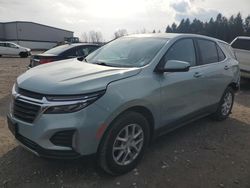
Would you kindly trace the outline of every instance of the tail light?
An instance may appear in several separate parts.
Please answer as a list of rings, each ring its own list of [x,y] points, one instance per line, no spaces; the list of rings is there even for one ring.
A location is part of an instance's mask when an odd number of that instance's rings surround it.
[[[48,58],[44,59],[40,59],[39,63],[42,64],[48,63],[53,61],[53,59],[51,58]]]

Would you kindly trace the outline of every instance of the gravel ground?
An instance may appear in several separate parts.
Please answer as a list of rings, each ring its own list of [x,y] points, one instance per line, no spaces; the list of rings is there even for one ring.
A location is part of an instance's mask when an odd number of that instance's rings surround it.
[[[202,119],[190,124],[162,137],[158,139],[150,145],[143,160],[135,170],[125,175],[118,177],[111,177],[105,174],[98,169],[95,164],[94,156],[77,160],[66,161],[60,160],[47,160],[39,158],[28,152],[18,145],[8,130],[5,117],[7,112],[10,90],[17,76],[24,72],[29,62],[28,58],[23,59],[21,58],[2,57],[0,60],[0,187],[73,187],[129,187],[134,188],[138,187],[152,188],[156,187],[187,188],[217,188],[232,188],[230,187],[241,188],[250,187],[250,84],[249,80],[242,81],[241,90],[237,95],[232,115],[226,121],[220,122],[213,121],[208,118]]]

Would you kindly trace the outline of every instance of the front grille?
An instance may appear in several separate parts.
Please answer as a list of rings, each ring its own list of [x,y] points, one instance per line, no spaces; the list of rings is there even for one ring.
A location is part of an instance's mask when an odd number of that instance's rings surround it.
[[[76,130],[64,130],[66,131],[61,131],[54,134],[50,139],[50,140],[54,145],[61,146],[72,147],[72,141],[73,135],[75,131]]]
[[[65,159],[75,159],[80,157],[80,154],[73,150],[51,150],[45,149],[34,142],[23,136],[19,134],[17,134],[15,138],[25,146],[36,152],[42,157],[48,158]]]
[[[25,122],[32,123],[35,119],[37,115],[40,110],[41,107],[38,105],[31,104],[17,99],[14,100],[13,109],[13,113],[14,117],[21,120]]]
[[[41,99],[45,96],[42,94],[26,90],[21,88],[17,88],[17,92],[22,95],[28,97],[37,99]]]

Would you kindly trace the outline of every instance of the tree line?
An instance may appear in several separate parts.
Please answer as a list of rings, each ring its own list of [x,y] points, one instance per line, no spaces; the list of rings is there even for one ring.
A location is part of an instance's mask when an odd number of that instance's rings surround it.
[[[227,42],[231,42],[235,37],[240,36],[250,36],[250,15],[243,19],[239,12],[236,16],[232,16],[228,18],[219,13],[215,19],[212,18],[208,21],[202,21],[196,18],[192,21],[188,18],[181,20],[179,24],[174,23],[167,26],[165,32],[168,33],[191,33],[204,35],[214,37],[223,40]],[[102,33],[99,31],[91,31],[87,33],[87,32],[82,33],[81,40],[82,42],[101,43],[105,42]],[[113,35],[113,39],[115,39],[129,34],[126,29],[120,29],[115,31]],[[144,28],[143,30],[135,32],[138,33],[150,33]],[[160,33],[161,31],[153,30],[151,33]]]
[[[193,21],[190,21],[190,19],[182,19],[180,23],[179,24],[173,23],[172,25],[168,25],[165,32],[170,33],[191,33],[205,35],[217,38],[223,40],[227,42],[231,42],[235,37],[240,36],[250,36],[250,15],[243,20],[243,19],[240,13],[239,13],[235,16],[231,16],[230,18],[226,18],[226,17],[219,13],[216,18],[216,19],[211,18],[208,22],[204,22],[198,19],[194,19]]]

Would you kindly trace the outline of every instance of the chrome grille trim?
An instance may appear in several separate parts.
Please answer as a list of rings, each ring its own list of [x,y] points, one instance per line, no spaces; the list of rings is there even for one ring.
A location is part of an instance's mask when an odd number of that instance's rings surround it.
[[[51,101],[47,100],[45,96],[40,100],[41,99],[37,99],[22,95],[18,93],[17,92],[15,89],[15,84],[14,87],[12,89],[12,95],[13,97],[11,106],[10,115],[15,118],[26,123],[32,124],[36,122],[40,117],[49,107],[56,106],[72,105],[74,104],[83,103],[87,102],[93,98],[95,97],[91,96],[81,100],[65,101],[60,101],[62,100],[56,101]],[[14,101],[19,101],[23,102],[27,104],[39,106],[40,108],[37,113],[36,116],[32,122],[28,122],[14,116]]]

